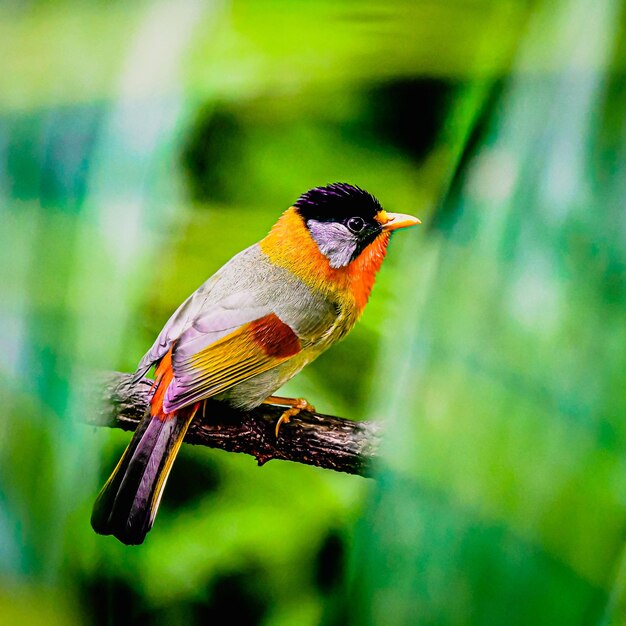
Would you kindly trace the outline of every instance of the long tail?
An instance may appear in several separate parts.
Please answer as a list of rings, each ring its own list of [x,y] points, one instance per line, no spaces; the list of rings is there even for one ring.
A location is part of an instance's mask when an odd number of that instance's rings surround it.
[[[165,357],[157,370],[156,390],[149,410],[141,421],[119,463],[97,497],[91,517],[92,528],[98,533],[105,535],[111,534],[127,545],[142,544],[154,521],[163,490],[176,455],[198,406],[183,407],[177,412],[165,414],[162,409],[163,395],[172,378],[170,359]]]

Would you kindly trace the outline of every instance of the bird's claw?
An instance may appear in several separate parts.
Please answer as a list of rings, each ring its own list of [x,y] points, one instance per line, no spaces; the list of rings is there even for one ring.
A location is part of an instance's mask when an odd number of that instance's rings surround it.
[[[316,408],[303,398],[299,398],[294,400],[294,404],[283,412],[276,424],[275,433],[276,438],[278,438],[281,425],[290,422],[292,417],[297,416],[302,411],[314,413]]]

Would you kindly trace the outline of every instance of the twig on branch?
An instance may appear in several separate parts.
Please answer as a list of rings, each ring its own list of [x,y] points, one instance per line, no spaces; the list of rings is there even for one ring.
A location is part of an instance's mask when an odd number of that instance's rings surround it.
[[[249,412],[235,412],[216,402],[208,401],[205,411],[201,408],[193,421],[184,442],[253,455],[261,466],[271,459],[283,459],[348,473],[367,476],[376,457],[380,441],[380,430],[377,424],[369,422],[356,422],[347,419],[302,411],[288,423],[281,426],[279,437],[275,436],[275,426],[284,409],[269,405],[263,405]],[[87,424],[134,430],[145,411],[150,397],[153,381],[146,378],[133,385],[131,375],[116,372],[105,375],[99,382],[98,388],[102,398],[94,410],[83,419]],[[94,389],[93,382],[89,386]]]

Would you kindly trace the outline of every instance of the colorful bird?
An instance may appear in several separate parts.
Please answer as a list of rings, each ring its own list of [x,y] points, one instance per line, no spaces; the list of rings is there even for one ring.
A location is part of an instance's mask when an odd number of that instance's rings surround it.
[[[366,305],[393,230],[421,223],[410,215],[387,213],[373,196],[358,187],[341,182],[308,190],[282,215],[265,238],[233,257],[175,311],[139,365],[134,379],[139,380],[156,364],[154,391],[149,408],[122,457],[95,502],[91,522],[96,533],[113,535],[126,544],[141,544],[153,524],[170,469],[192,419],[205,399],[214,398],[238,409],[249,410],[265,402],[287,407],[275,430],[309,404],[301,399],[280,398],[270,395],[351,329]]]

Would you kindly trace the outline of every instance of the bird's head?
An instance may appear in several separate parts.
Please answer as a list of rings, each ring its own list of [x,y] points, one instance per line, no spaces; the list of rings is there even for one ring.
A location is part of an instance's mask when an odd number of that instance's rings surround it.
[[[304,223],[319,250],[328,260],[330,267],[335,269],[347,266],[358,257],[373,242],[390,231],[418,224],[421,220],[409,215],[386,212],[375,197],[358,187],[344,183],[335,183],[322,187],[317,187],[306,192],[299,197],[294,206]]]
[[[267,236],[259,243],[261,250],[273,264],[284,268],[318,291],[334,293],[338,297],[347,296],[354,301],[358,311],[362,310],[368,299],[377,273],[383,261],[391,231],[421,223],[413,216],[386,212],[372,195],[358,187],[344,183],[336,183],[312,189],[301,195],[293,206],[284,213]]]

